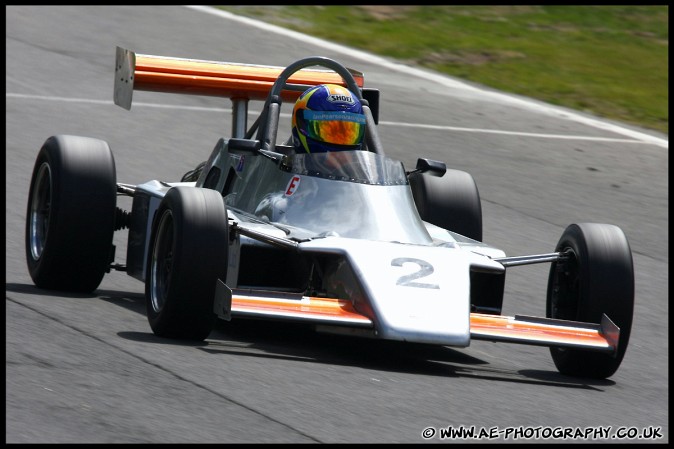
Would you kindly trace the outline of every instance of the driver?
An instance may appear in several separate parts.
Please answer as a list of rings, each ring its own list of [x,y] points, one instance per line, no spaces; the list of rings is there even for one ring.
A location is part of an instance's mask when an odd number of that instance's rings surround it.
[[[294,106],[292,114],[292,143],[297,153],[320,153],[363,149],[363,140],[366,123],[360,100],[348,89],[339,85],[331,84],[321,84],[308,89],[299,97]]]
[[[292,134],[290,140],[296,154],[312,154],[312,167],[321,166],[327,173],[341,174],[354,158],[348,152],[355,150],[366,150],[363,141],[366,124],[366,120],[360,100],[347,88],[334,84],[322,84],[310,88],[301,94],[294,106],[292,113]],[[274,192],[266,195],[256,209],[255,214],[259,216],[265,216],[272,221],[282,221],[291,208],[290,202],[298,204],[305,200],[307,196],[317,195],[317,191],[309,186],[310,181],[306,180],[302,185],[301,191],[297,193],[290,192],[290,186],[282,192]],[[301,206],[298,210],[305,212]]]
[[[322,84],[310,88],[302,93],[295,104],[292,113],[292,135],[288,143],[292,145],[297,154],[303,154],[328,153],[323,160],[327,165],[333,168],[340,168],[345,161],[336,152],[351,150],[365,150],[363,141],[366,124],[366,120],[360,100],[349,90],[341,85],[331,84]],[[185,174],[181,180],[182,182],[197,181],[206,162],[204,161],[195,169]]]

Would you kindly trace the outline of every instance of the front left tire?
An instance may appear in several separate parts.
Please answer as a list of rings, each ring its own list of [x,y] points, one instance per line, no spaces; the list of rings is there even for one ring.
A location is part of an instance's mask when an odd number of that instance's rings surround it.
[[[217,279],[226,280],[228,257],[228,230],[227,213],[221,193],[211,189],[179,186],[170,188],[162,200],[155,216],[146,273],[146,305],[148,321],[155,335],[170,338],[194,340],[203,340],[210,334],[216,317],[213,308]]]
[[[556,251],[568,253],[568,259],[551,265],[548,284],[546,315],[551,318],[601,324],[602,315],[606,314],[620,329],[617,351],[613,355],[585,350],[551,347],[550,351],[554,362],[560,373],[573,376],[603,379],[611,376],[616,372],[622,361],[629,342],[633,317],[635,287],[632,254],[627,238],[619,227],[609,224],[589,223],[570,224],[564,231],[556,247]]]

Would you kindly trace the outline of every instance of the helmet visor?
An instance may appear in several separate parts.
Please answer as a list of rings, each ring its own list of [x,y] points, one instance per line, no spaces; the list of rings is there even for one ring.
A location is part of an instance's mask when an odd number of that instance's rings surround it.
[[[303,115],[305,126],[301,127],[306,131],[306,135],[310,138],[320,142],[341,145],[356,145],[361,143],[366,123],[364,115],[345,111],[316,111],[304,110]]]

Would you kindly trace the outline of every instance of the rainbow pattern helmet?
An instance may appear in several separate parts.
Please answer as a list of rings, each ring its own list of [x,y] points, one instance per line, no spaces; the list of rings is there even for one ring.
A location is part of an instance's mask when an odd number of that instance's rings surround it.
[[[307,90],[298,98],[293,109],[292,118],[292,126],[293,144],[298,151],[305,151],[309,153],[363,149],[362,144],[366,123],[360,100],[349,90],[343,86],[332,84],[321,84]]]

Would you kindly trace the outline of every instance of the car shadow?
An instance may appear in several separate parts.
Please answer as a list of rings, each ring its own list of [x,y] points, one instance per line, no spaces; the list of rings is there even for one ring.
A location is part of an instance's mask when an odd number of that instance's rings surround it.
[[[152,344],[190,346],[214,356],[226,354],[244,357],[256,357],[356,367],[376,370],[448,377],[459,377],[515,383],[522,383],[566,388],[598,390],[616,384],[612,381],[580,378],[562,375],[556,371],[530,370],[506,370],[493,368],[486,361],[465,353],[462,349],[456,349],[444,346],[372,339],[359,337],[318,333],[309,324],[236,318],[229,322],[218,320],[215,327],[207,339],[202,342],[156,337],[148,328],[148,332],[119,331],[117,335],[124,339]],[[6,284],[6,291],[66,298],[98,298],[145,316],[145,299],[143,293],[108,290],[97,290],[90,295],[40,289],[30,284]]]
[[[71,298],[96,298],[116,304],[141,314],[145,314],[145,301],[143,293],[127,292],[122,291],[98,289],[90,293],[80,293],[38,288],[32,284],[6,283],[6,291],[12,292],[50,297]]]
[[[68,298],[94,298],[99,296],[96,292],[90,293],[82,293],[66,292],[55,290],[42,289],[30,284],[10,283],[6,283],[6,291],[27,294],[33,294],[43,296],[48,296]]]
[[[151,343],[193,346],[211,355],[231,355],[239,357],[249,357],[316,363],[337,366],[348,366],[382,371],[444,377],[470,378],[504,382],[601,391],[605,387],[615,384],[610,380],[582,379],[562,375],[555,371],[520,370],[514,371],[493,368],[485,361],[465,353],[461,350],[444,346],[380,340],[358,337],[317,333],[311,326],[306,324],[245,319],[236,319],[230,322],[218,322],[215,328],[204,342],[194,342],[159,338],[150,333],[118,333],[124,338]]]

